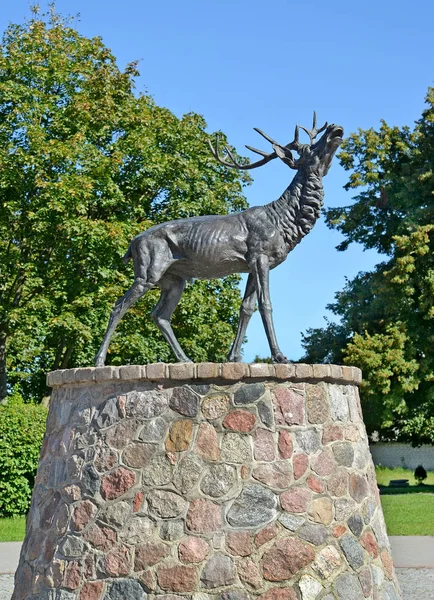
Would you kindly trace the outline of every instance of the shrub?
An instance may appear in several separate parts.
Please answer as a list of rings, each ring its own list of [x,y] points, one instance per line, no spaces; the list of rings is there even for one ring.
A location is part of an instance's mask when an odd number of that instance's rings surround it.
[[[427,473],[423,466],[419,465],[415,470],[414,473],[414,477],[418,484],[419,485],[421,485],[426,478],[427,480]]]
[[[25,514],[29,506],[37,468],[40,451],[44,433],[47,410],[43,405],[25,404],[19,394],[13,394],[7,404],[0,407],[0,517],[7,517]]]

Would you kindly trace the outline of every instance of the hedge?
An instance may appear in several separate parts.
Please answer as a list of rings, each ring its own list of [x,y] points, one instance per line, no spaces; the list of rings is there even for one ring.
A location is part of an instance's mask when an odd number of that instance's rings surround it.
[[[14,394],[6,405],[0,406],[0,517],[7,517],[25,514],[29,507],[44,433],[47,414],[47,410],[43,405],[25,404],[19,395]]]

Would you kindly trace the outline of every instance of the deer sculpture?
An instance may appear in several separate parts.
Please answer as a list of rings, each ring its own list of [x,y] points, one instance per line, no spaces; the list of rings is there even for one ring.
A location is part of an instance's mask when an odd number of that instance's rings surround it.
[[[325,124],[321,129],[316,129],[316,116],[314,112],[312,130],[301,127],[309,137],[309,144],[299,142],[299,125],[296,126],[294,140],[283,147],[259,129],[254,129],[273,145],[271,154],[246,145],[248,149],[262,156],[257,162],[242,165],[237,162],[230,149],[226,147],[226,160],[220,156],[218,135],[214,147],[210,144],[211,152],[219,162],[227,167],[239,169],[251,169],[259,167],[278,157],[288,166],[297,172],[289,186],[277,200],[263,206],[255,206],[236,214],[202,216],[176,220],[153,226],[133,239],[123,259],[125,264],[132,258],[134,265],[134,282],[130,289],[115,303],[102,344],[96,358],[96,366],[103,366],[110,341],[117,325],[128,309],[151,288],[157,287],[162,291],[159,300],[152,312],[151,316],[180,362],[190,362],[171,329],[170,318],[181,297],[187,280],[219,278],[234,273],[248,273],[246,288],[240,311],[238,329],[227,359],[232,362],[241,360],[241,348],[249,321],[257,301],[274,362],[287,362],[278,345],[273,324],[269,288],[269,271],[284,261],[289,253],[313,227],[320,214],[323,198],[322,178],[327,174],[334,154],[342,142],[343,130],[341,126]],[[324,134],[317,140],[319,133]]]

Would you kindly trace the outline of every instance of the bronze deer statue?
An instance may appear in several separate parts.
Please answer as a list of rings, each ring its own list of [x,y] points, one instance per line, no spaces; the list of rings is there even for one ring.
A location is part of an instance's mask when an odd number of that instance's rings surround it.
[[[132,258],[134,265],[134,282],[130,289],[116,303],[111,313],[107,329],[96,359],[96,366],[103,366],[110,340],[119,322],[128,309],[151,288],[160,287],[161,295],[151,314],[153,319],[172,349],[179,362],[190,361],[182,349],[172,330],[170,319],[181,297],[187,280],[219,278],[234,273],[248,273],[247,285],[241,307],[237,334],[228,355],[228,361],[241,361],[241,349],[248,323],[257,301],[274,362],[287,362],[279,348],[273,326],[269,287],[269,271],[284,261],[289,253],[313,227],[320,214],[323,198],[322,178],[327,174],[334,154],[342,142],[343,130],[341,126],[325,124],[321,129],[316,128],[316,113],[311,130],[301,127],[309,135],[310,143],[304,144],[299,141],[299,127],[296,126],[294,140],[284,147],[258,129],[254,129],[273,145],[271,154],[246,145],[246,148],[264,157],[256,162],[245,165],[238,164],[229,147],[225,148],[229,162],[220,157],[217,136],[215,148],[210,143],[211,151],[220,163],[230,168],[251,169],[259,167],[278,157],[287,165],[297,172],[290,185],[277,200],[263,206],[255,206],[236,214],[202,216],[176,220],[153,226],[133,239],[123,259],[126,264]],[[315,138],[323,132],[319,140]],[[294,158],[293,151],[299,155]]]

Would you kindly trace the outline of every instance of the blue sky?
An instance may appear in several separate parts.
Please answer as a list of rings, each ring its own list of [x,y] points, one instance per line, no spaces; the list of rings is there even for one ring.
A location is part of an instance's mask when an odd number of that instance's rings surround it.
[[[383,118],[391,125],[411,125],[421,114],[427,89],[433,82],[432,24],[434,20],[434,2],[422,0],[416,3],[385,0],[354,2],[343,1],[235,0],[168,0],[159,2],[143,0],[57,0],[56,10],[65,16],[80,14],[74,25],[86,36],[101,36],[123,67],[127,62],[138,59],[141,76],[137,81],[137,90],[150,93],[160,105],[166,106],[177,115],[192,111],[205,115],[210,131],[223,130],[239,151],[247,144],[267,149],[252,127],[259,127],[283,144],[291,140],[296,122],[310,127],[313,109],[317,111],[318,119],[343,125],[347,134],[360,128],[377,127]],[[364,252],[355,245],[342,254],[334,250],[342,236],[327,229],[321,220],[281,266],[271,273],[271,291],[276,329],[282,351],[291,359],[301,357],[301,331],[324,324],[325,306],[345,284],[345,277],[352,278],[358,271],[371,269],[380,258],[373,252]],[[275,161],[253,172],[254,184],[245,191],[250,205],[264,204],[278,197],[294,175],[283,163]],[[342,190],[348,176],[336,159],[325,181],[325,206],[339,206],[351,203],[351,194]],[[259,314],[255,313],[250,325],[244,355],[248,362],[257,354],[266,357],[269,353]],[[4,30],[9,22],[22,22],[30,13],[28,0],[1,1],[0,30]]]

